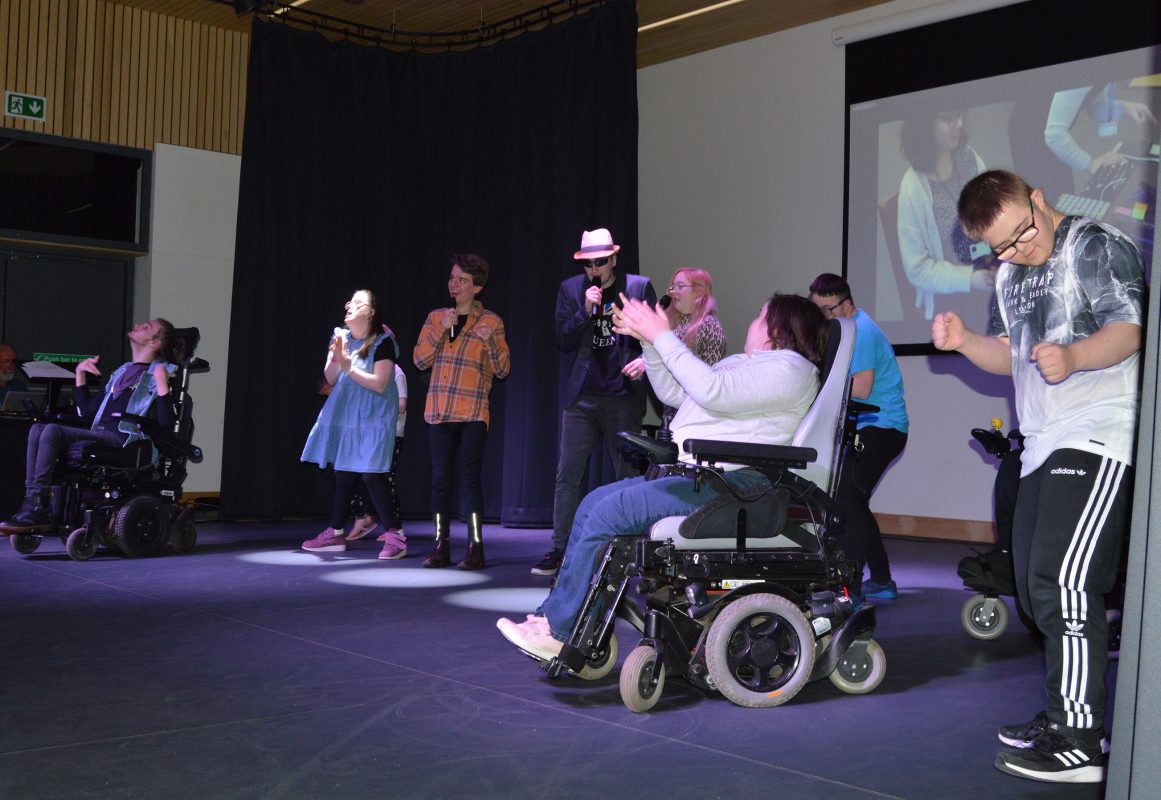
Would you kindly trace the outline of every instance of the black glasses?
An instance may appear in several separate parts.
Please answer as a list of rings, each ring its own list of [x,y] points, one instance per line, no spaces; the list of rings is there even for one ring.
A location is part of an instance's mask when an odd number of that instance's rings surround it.
[[[819,306],[820,310],[823,312],[824,316],[830,317],[834,315],[834,311],[845,303],[849,301],[850,298],[845,298],[834,304],[829,306]]]
[[[609,263],[611,257],[603,257],[599,258],[591,259],[582,262],[585,268],[597,268],[602,267]]]
[[[1001,261],[1008,261],[1018,253],[1017,244],[1029,243],[1038,234],[1038,229],[1035,224],[1035,211],[1030,195],[1029,202],[1031,220],[1028,226],[1018,234],[1014,238],[1011,242],[1002,246],[993,249],[996,258]]]

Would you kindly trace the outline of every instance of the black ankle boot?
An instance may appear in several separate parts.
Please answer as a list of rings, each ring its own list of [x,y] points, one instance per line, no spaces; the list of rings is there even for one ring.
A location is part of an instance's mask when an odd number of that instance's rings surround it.
[[[482,538],[482,515],[474,512],[469,515],[468,525],[469,537],[468,551],[465,557],[457,566],[462,569],[471,570],[481,569],[486,566]]]
[[[20,511],[9,521],[3,524],[4,530],[29,530],[49,526],[52,522],[52,515],[48,498],[39,492],[26,494]]]
[[[436,513],[435,518],[436,529],[435,534],[435,545],[429,556],[422,562],[422,567],[446,567],[451,564],[450,551],[450,521],[446,516]]]

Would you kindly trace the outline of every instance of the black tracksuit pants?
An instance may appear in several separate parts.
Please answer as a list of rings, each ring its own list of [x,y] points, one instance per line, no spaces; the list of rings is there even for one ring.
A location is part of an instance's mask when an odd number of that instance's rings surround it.
[[[1104,596],[1114,587],[1125,532],[1129,522],[1133,469],[1122,462],[1078,450],[1055,450],[1041,466],[1021,480],[1014,514],[1012,547],[1018,598],[1046,638],[1048,719],[1073,729],[1100,729],[1103,724],[1106,697],[1105,682],[1108,654],[1108,632]]]

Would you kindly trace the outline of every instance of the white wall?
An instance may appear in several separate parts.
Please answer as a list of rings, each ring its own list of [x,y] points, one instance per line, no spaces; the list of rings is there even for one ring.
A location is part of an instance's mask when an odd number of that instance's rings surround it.
[[[638,74],[639,126],[640,238],[642,271],[663,287],[677,265],[702,266],[711,272],[731,352],[740,349],[746,326],[773,290],[806,292],[811,280],[822,271],[841,273],[845,144],[844,49],[832,46],[832,28],[928,5],[933,2],[900,1],[640,70]],[[969,447],[971,427],[985,427],[994,415],[1012,422],[1010,389],[1003,381],[976,371],[957,356],[901,358],[911,424],[910,440],[902,457],[886,474],[871,506],[882,513],[990,521],[994,464]]]
[[[150,255],[138,260],[135,269],[134,319],[165,317],[178,327],[197,326],[202,338],[196,354],[210,363],[211,372],[191,376],[190,392],[195,404],[195,443],[204,450],[204,462],[190,466],[185,492],[216,492],[220,491],[222,439],[236,223],[241,157],[162,144],[154,148],[152,222]]]

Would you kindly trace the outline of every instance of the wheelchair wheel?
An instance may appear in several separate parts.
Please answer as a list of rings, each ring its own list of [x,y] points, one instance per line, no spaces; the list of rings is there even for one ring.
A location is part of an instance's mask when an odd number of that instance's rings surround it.
[[[9,536],[12,548],[18,553],[23,554],[30,554],[36,551],[40,544],[42,537],[34,534],[18,533]]]
[[[848,649],[828,678],[835,687],[847,694],[863,694],[871,692],[882,682],[886,673],[887,661],[885,653],[882,648],[875,640],[870,639],[864,653],[857,657]]]
[[[87,527],[83,526],[76,529],[69,534],[66,541],[66,548],[69,555],[74,561],[87,561],[94,555],[97,549],[97,536],[90,536]]]
[[[966,631],[974,638],[982,640],[992,640],[1003,634],[1008,625],[1010,616],[1008,607],[1004,601],[998,598],[989,611],[986,595],[977,594],[967,600],[961,610],[961,622]]]
[[[122,508],[118,510],[114,519],[114,538],[121,550],[129,557],[143,557],[157,552],[167,541],[166,513],[161,501],[150,495],[138,495],[131,498]]]
[[[184,509],[174,521],[169,543],[171,549],[180,554],[190,553],[196,544],[197,534],[193,519],[193,513],[191,509]]]
[[[656,685],[651,685],[651,679],[656,656],[653,647],[646,645],[640,645],[630,652],[620,672],[620,693],[624,704],[629,710],[640,713],[648,711],[653,708],[663,692],[666,676],[665,666],[661,665]]]
[[[614,632],[610,637],[603,656],[599,660],[589,662],[577,673],[577,677],[583,680],[590,681],[600,680],[609,674],[615,666],[619,653],[619,645],[617,637]]]
[[[726,605],[711,624],[707,639],[706,660],[709,673],[719,691],[735,704],[746,707],[770,707],[782,704],[793,698],[810,679],[815,657],[815,637],[811,624],[796,604],[782,596],[764,593],[745,596]]]

